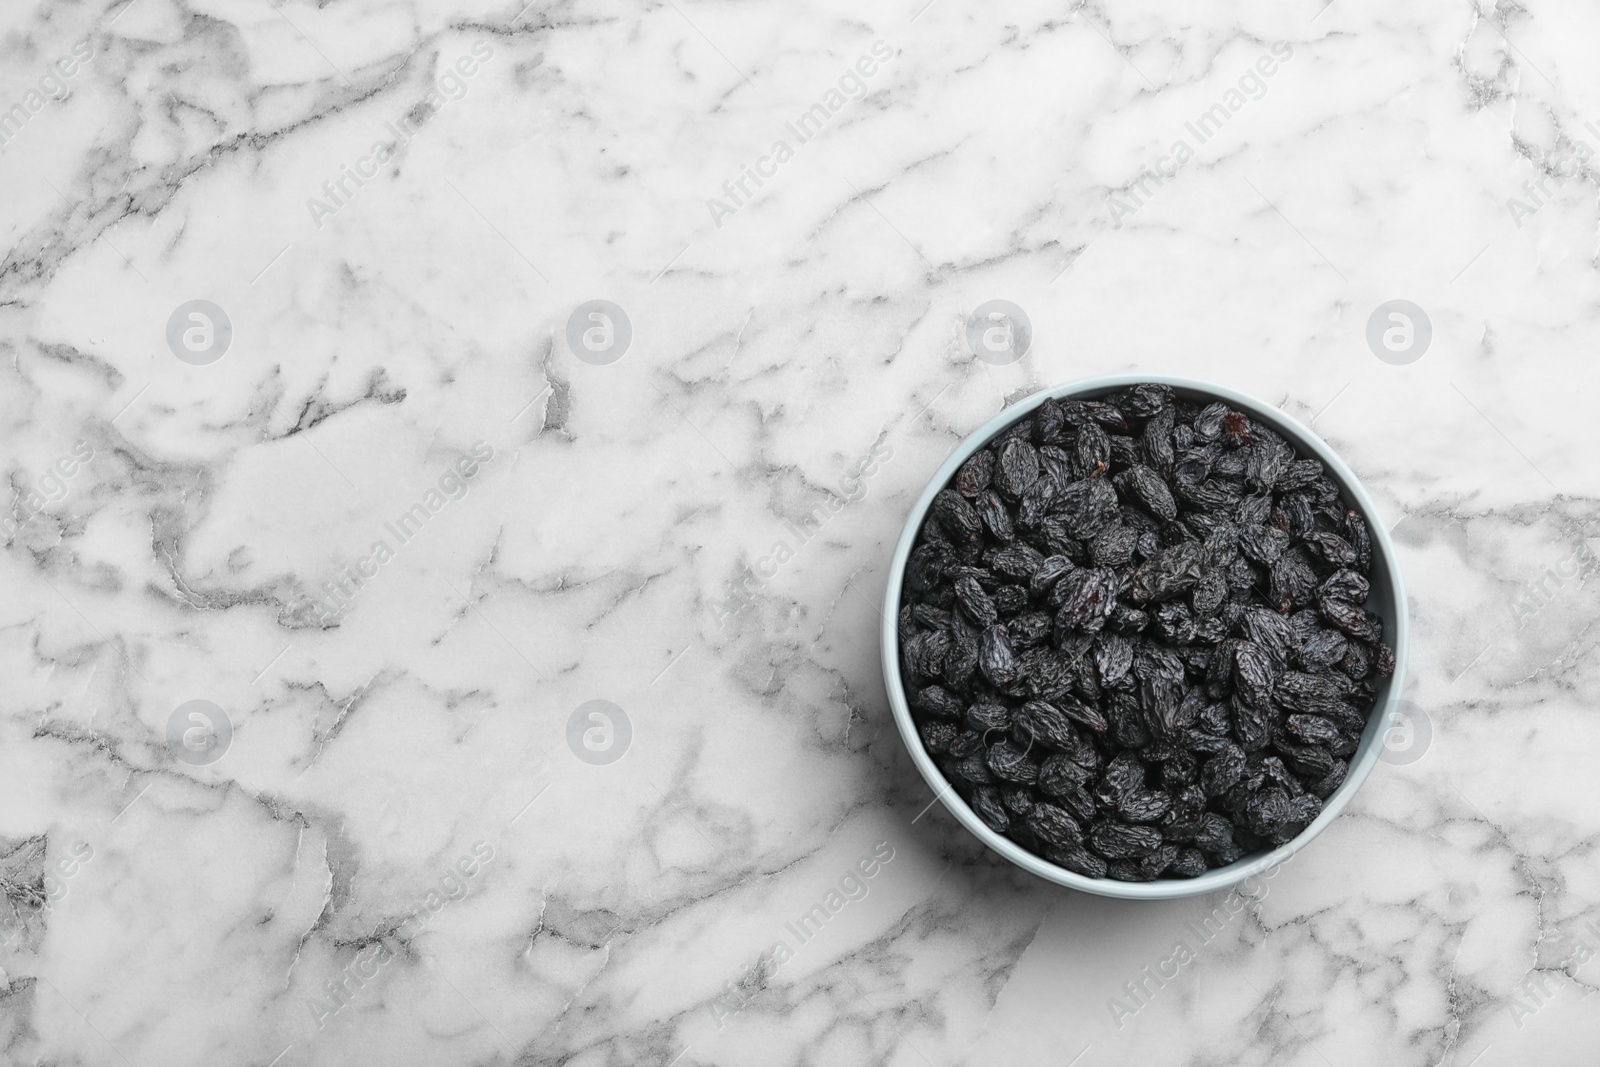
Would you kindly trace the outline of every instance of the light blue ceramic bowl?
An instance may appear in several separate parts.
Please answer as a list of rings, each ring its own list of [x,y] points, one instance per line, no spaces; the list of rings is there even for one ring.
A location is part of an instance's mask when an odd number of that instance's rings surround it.
[[[1408,630],[1405,596],[1392,543],[1362,485],[1336,453],[1309,429],[1266,403],[1224,387],[1196,379],[1154,374],[1131,374],[1084,379],[1039,392],[1011,406],[969,435],[935,473],[908,517],[892,560],[883,614],[882,659],[889,701],[903,740],[922,775],[952,814],[988,847],[1024,869],[1057,884],[1095,894],[1130,899],[1169,899],[1224,890],[1283,862],[1303,848],[1336,819],[1374,768],[1399,701],[1407,664]],[[1373,545],[1369,607],[1381,617],[1395,653],[1395,673],[1380,684],[1376,703],[1361,743],[1351,761],[1345,782],[1326,800],[1320,816],[1293,840],[1271,852],[1249,857],[1193,879],[1165,879],[1144,883],[1089,878],[1057,866],[989,829],[948,783],[920,741],[901,680],[897,621],[905,566],[931,502],[969,456],[1048,399],[1097,399],[1140,382],[1164,382],[1185,399],[1202,402],[1222,401],[1282,434],[1305,456],[1319,459],[1350,502],[1367,517]]]

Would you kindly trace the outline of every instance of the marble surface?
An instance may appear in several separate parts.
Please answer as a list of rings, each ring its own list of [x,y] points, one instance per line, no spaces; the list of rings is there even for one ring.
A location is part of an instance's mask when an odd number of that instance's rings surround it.
[[[15,0],[0,13],[0,452],[11,491],[0,556],[1,1050],[14,1064],[1111,1065],[1581,1064],[1600,1056],[1600,818],[1596,566],[1600,473],[1593,451],[1600,114],[1593,5],[1355,4],[809,4],[306,0]],[[956,441],[1019,395],[1078,376],[1133,370],[1191,373],[1258,395],[1315,426],[1363,478],[1398,541],[1412,611],[1411,728],[1333,828],[1253,893],[1148,905],[1095,899],[1039,883],[988,854],[945,813],[912,768],[886,709],[876,639],[886,562],[911,502]],[[1368,345],[1368,318],[1397,298],[1423,308],[1433,333],[1421,358],[1398,366]],[[1026,311],[1033,345],[1012,362],[975,358],[966,319],[997,298]]]

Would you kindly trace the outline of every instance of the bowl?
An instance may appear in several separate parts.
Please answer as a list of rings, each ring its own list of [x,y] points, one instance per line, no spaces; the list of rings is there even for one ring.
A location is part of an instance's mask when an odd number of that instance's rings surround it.
[[[1082,379],[1036,393],[1005,409],[965,438],[933,476],[910,512],[894,554],[885,596],[881,645],[885,682],[896,724],[917,768],[944,806],[987,847],[1029,872],[1054,883],[1088,893],[1126,899],[1168,899],[1205,894],[1232,887],[1281,864],[1310,843],[1338,817],[1377,763],[1398,705],[1407,664],[1408,628],[1405,597],[1393,545],[1385,526],[1373,520],[1377,511],[1355,475],[1334,451],[1311,430],[1269,404],[1217,384],[1185,377],[1153,374],[1129,374]],[[1348,501],[1367,518],[1373,547],[1368,608],[1380,616],[1396,657],[1392,677],[1382,680],[1360,744],[1351,757],[1345,781],[1325,800],[1321,813],[1297,837],[1271,851],[1248,856],[1194,878],[1133,882],[1090,878],[1056,865],[990,829],[952,787],[923,745],[911,713],[900,672],[899,614],[903,580],[909,557],[935,495],[947,486],[961,464],[1005,429],[1030,414],[1047,399],[1095,400],[1142,382],[1166,384],[1182,399],[1204,402],[1221,401],[1278,432],[1303,456],[1319,460]]]

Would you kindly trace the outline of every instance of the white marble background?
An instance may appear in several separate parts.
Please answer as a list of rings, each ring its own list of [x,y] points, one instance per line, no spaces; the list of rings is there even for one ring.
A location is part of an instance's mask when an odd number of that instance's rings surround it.
[[[1600,465],[1594,453],[1600,128],[1599,12],[1589,3],[1165,3],[814,3],[287,0],[12,0],[0,16],[0,454],[10,486],[0,596],[0,1047],[14,1064],[1113,1065],[1592,1064],[1600,1054],[1600,793],[1593,539],[1600,536]],[[875,641],[885,564],[911,501],[955,442],[1015,397],[1078,376],[1133,369],[1205,376],[1279,403],[1342,450],[1396,531],[1415,623],[1409,693],[1432,736],[1379,767],[1342,820],[1249,901],[1108,902],[1039,883],[989,855],[931,801],[888,716]],[[893,56],[735,212],[706,206],[878,42]],[[1129,188],[1276,43],[1293,54],[1171,180],[1135,202]],[[889,453],[853,500],[731,613],[728,590],[804,513],[827,502],[873,446]],[[1032,318],[1033,350],[1008,367],[975,360],[962,324],[985,299],[1013,300]],[[1434,338],[1414,364],[1382,363],[1364,339],[1370,312],[1397,297],[1425,308]],[[564,335],[574,308],[601,297],[627,311],[634,339],[609,366],[574,359]],[[167,319],[195,298],[223,308],[234,332],[222,359],[197,367],[173,356]],[[591,766],[568,747],[568,717],[587,700],[612,701],[632,726],[622,759]],[[213,701],[234,731],[220,760],[192,766],[167,741],[168,718],[187,700]],[[397,547],[346,608],[319,622],[300,599],[384,538]],[[478,441],[493,455],[406,545],[385,532]],[[817,937],[801,944],[788,927],[876,848],[893,853]],[[1182,939],[1195,958],[1139,1003],[1123,992]],[[393,131],[444,79],[438,110],[402,144]],[[333,204],[322,188],[359,164],[373,176]],[[1189,926],[1218,907],[1230,920],[1204,945]]]

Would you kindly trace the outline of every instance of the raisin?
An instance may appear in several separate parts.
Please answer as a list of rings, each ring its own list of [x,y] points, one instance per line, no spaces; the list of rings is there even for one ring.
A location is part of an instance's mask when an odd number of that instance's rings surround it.
[[[1160,383],[1141,383],[1131,387],[1120,396],[1118,405],[1121,410],[1141,418],[1147,418],[1158,413],[1173,403],[1174,395],[1171,387]]]
[[[1037,802],[1032,791],[1024,787],[1007,787],[1000,790],[1000,798],[1008,813],[1018,816],[1026,816],[1032,811]]]
[[[1238,782],[1245,774],[1245,754],[1242,748],[1230,742],[1223,745],[1216,754],[1208,758],[1201,767],[1199,783],[1208,797],[1220,796]]]
[[[1202,546],[1196,542],[1185,542],[1165,549],[1133,570],[1130,582],[1130,598],[1138,604],[1171,599],[1193,588],[1200,580]]]
[[[1319,480],[1323,475],[1323,466],[1318,460],[1302,459],[1290,463],[1278,476],[1272,487],[1277,493],[1288,493],[1308,486]]]
[[[1135,826],[1112,822],[1100,822],[1093,826],[1088,836],[1089,846],[1094,852],[1108,860],[1139,858],[1149,854],[1162,847],[1164,843],[1159,830],[1148,826]]]
[[[1208,405],[1195,416],[1192,425],[1193,430],[1199,440],[1214,441],[1222,436],[1222,421],[1229,411],[1225,403],[1215,402]]]
[[[1277,669],[1286,666],[1292,653],[1302,643],[1298,633],[1285,616],[1264,608],[1252,607],[1245,609],[1243,617],[1245,636],[1268,653]]]
[[[1217,852],[1233,845],[1233,825],[1223,815],[1207,812],[1200,817],[1200,827],[1193,839],[1195,846],[1208,852]]]
[[[996,590],[993,596],[993,601],[997,612],[1000,616],[1009,618],[1027,607],[1030,602],[1026,588],[1016,585],[1005,585]],[[1050,616],[1044,616],[1048,622]],[[1008,636],[1012,632],[1008,627]],[[1021,647],[1014,643],[1014,647]]]
[[[1265,836],[1270,834],[1288,821],[1290,813],[1290,799],[1285,791],[1276,787],[1262,789],[1253,795],[1246,804],[1244,812],[1247,825],[1253,832]]]
[[[988,748],[987,757],[987,764],[992,775],[1001,781],[1024,785],[1034,784],[1038,780],[1039,765],[1029,760],[1025,751],[1014,747],[1006,741],[1002,741]]]
[[[1053,797],[1063,797],[1083,786],[1090,780],[1090,772],[1064,755],[1059,753],[1047,756],[1039,768],[1037,783],[1040,792]]]
[[[973,505],[983,525],[996,540],[1009,543],[1015,539],[1015,531],[1010,513],[997,493],[991,489],[979,494]]]
[[[1014,719],[1021,735],[1049,748],[1066,750],[1078,744],[1076,730],[1068,716],[1054,705],[1042,700],[1034,700],[1026,703],[1015,713]]]
[[[951,756],[959,760],[982,751],[983,747],[983,732],[963,729],[950,741],[949,752]]]
[[[1331,532],[1312,532],[1306,538],[1306,542],[1318,556],[1331,566],[1338,567],[1346,567],[1356,562],[1356,553],[1352,546],[1343,538]]]
[[[1019,499],[1033,484],[1039,475],[1040,467],[1038,455],[1033,445],[1020,438],[1012,438],[1003,444],[998,453],[993,483],[1002,495],[1013,500]]]
[[[1274,747],[1289,768],[1303,777],[1315,779],[1326,775],[1331,772],[1335,763],[1334,757],[1324,748],[1317,745],[1297,744],[1281,737],[1275,743]]]
[[[1341,568],[1325,579],[1318,588],[1318,596],[1339,599],[1355,604],[1364,604],[1367,599],[1370,588],[1369,582],[1357,572],[1348,568]]]
[[[1108,763],[1095,791],[1096,798],[1108,807],[1116,807],[1127,797],[1143,786],[1145,771],[1138,757],[1130,752],[1123,752]]]
[[[1342,661],[1346,651],[1347,639],[1340,632],[1329,630],[1319,630],[1306,640],[1299,649],[1298,658],[1301,665],[1311,670],[1324,669]]]
[[[1287,533],[1269,526],[1253,524],[1241,527],[1239,541],[1240,548],[1248,558],[1264,565],[1270,565],[1278,560],[1289,547],[1290,539]]]
[[[988,768],[981,750],[968,755],[956,761],[951,772],[956,779],[975,785],[992,785],[995,780]]]
[[[919,724],[918,731],[926,749],[934,754],[947,752],[957,733],[956,727],[949,722],[930,721]]]
[[[1052,591],[1053,598],[1060,600],[1060,609],[1055,620],[1058,635],[1065,635],[1075,631],[1091,633],[1101,630],[1115,605],[1117,582],[1114,573],[1107,568],[1082,568],[1073,571],[1057,582]]]
[[[1370,570],[1371,552],[1370,535],[1366,521],[1359,512],[1349,508],[1345,514],[1345,524],[1349,542],[1356,556],[1356,566],[1362,573]]]
[[[1061,490],[1052,505],[1053,511],[1061,518],[1069,535],[1081,540],[1091,538],[1119,515],[1116,493],[1105,478],[1077,480]]]
[[[1308,714],[1290,714],[1285,721],[1285,729],[1296,741],[1308,745],[1329,745],[1339,740],[1341,735],[1338,726],[1326,718]]]
[[[1105,528],[1090,541],[1089,555],[1092,562],[1101,567],[1122,567],[1133,559],[1140,533],[1117,522]]]
[[[958,492],[969,499],[976,499],[982,492],[990,487],[994,468],[994,454],[986,448],[975,453],[965,461],[959,469],[955,479],[955,485]]]
[[[960,720],[964,711],[959,699],[942,687],[935,685],[924,688],[916,693],[912,701],[913,706],[935,717],[950,720]]]
[[[1192,611],[1196,617],[1205,617],[1214,615],[1220,608],[1227,596],[1228,586],[1224,572],[1211,566],[1203,571],[1192,592]]]
[[[1171,407],[1166,407],[1147,422],[1140,443],[1151,467],[1164,476],[1170,475],[1176,460],[1176,453],[1172,438],[1172,430],[1175,423],[1175,410]]]
[[[1270,586],[1269,599],[1279,612],[1286,612],[1293,606],[1309,603],[1315,592],[1316,578],[1315,571],[1296,550],[1290,550],[1269,567]]]
[[[1248,640],[1233,641],[1234,654],[1232,679],[1236,691],[1248,702],[1258,707],[1267,707],[1271,703],[1277,675],[1272,656],[1260,645]]]
[[[1038,839],[1047,844],[1063,849],[1081,845],[1084,841],[1081,826],[1066,810],[1053,804],[1040,802],[1036,804],[1025,823]]]
[[[1107,863],[1099,857],[1081,847],[1062,849],[1047,847],[1045,851],[1045,857],[1055,864],[1086,877],[1098,879],[1106,877],[1108,869]]]
[[[1175,520],[1178,515],[1177,505],[1167,484],[1155,470],[1143,465],[1136,465],[1117,477],[1120,484],[1132,499],[1158,518],[1165,521]]]
[[[933,515],[952,542],[975,541],[981,537],[983,525],[977,511],[972,504],[958,493],[950,490],[943,490],[935,498],[932,505]]]
[[[1089,423],[1079,429],[1074,445],[1075,470],[1079,478],[1094,478],[1104,474],[1109,466],[1111,458],[1111,446],[1109,437],[1103,429],[1094,423]]]
[[[1006,833],[1010,828],[1010,817],[1001,800],[999,791],[991,787],[981,787],[975,790],[970,800],[970,805],[988,827],[998,833]]]
[[[1358,681],[1366,677],[1371,668],[1371,655],[1369,647],[1358,642],[1348,642],[1346,649],[1346,654],[1341,664],[1343,672],[1354,681]]]
[[[1347,771],[1347,764],[1343,761],[1337,761],[1325,777],[1308,783],[1307,788],[1310,793],[1324,800],[1343,784]]]
[[[1172,805],[1171,798],[1167,793],[1157,790],[1138,789],[1125,796],[1117,806],[1117,814],[1128,823],[1154,823],[1171,810]]]
[[[1010,620],[1007,625],[1008,635],[1014,649],[1027,649],[1041,644],[1048,640],[1053,628],[1053,619],[1048,613],[1035,611],[1020,614]],[[1017,587],[1005,587],[1012,590]]]
[[[1035,440],[1041,444],[1047,444],[1061,440],[1066,429],[1066,419],[1061,407],[1057,401],[1051,398],[1044,401],[1037,410],[1033,422]]]
[[[1010,710],[1002,704],[991,702],[979,702],[966,709],[962,722],[967,729],[982,734],[992,730],[1005,731],[1009,729],[1012,723],[1012,715]]]
[[[996,622],[997,612],[993,601],[976,578],[969,576],[965,576],[956,580],[954,587],[956,605],[974,622],[981,626],[991,626]]]
[[[1015,654],[1008,641],[1005,627],[993,624],[984,629],[979,640],[978,666],[985,677],[997,688],[1003,688],[1013,680],[1017,662]]]
[[[1129,674],[1133,661],[1134,650],[1132,642],[1125,637],[1114,633],[1102,633],[1095,640],[1095,661],[1102,685],[1114,685]]]
[[[1179,789],[1194,782],[1198,773],[1199,763],[1191,753],[1184,751],[1162,764],[1160,773],[1163,786],[1170,791]]]
[[[941,677],[951,686],[963,689],[977,669],[979,649],[979,636],[968,626],[952,626],[952,635],[941,668]]]
[[[1257,704],[1236,693],[1231,700],[1233,731],[1242,749],[1247,752],[1255,752],[1265,748],[1270,739],[1272,723],[1268,705]]]
[[[1293,799],[1290,803],[1290,810],[1287,822],[1300,825],[1308,824],[1320,815],[1322,808],[1322,800],[1314,794],[1306,793]]]

